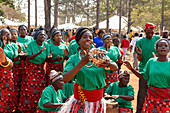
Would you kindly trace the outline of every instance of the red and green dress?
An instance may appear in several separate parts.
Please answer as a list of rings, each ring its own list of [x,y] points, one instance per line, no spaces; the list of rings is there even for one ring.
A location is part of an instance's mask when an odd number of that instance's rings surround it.
[[[48,77],[46,76],[45,69],[45,61],[49,54],[50,54],[49,49],[49,47],[47,43],[45,42],[43,42],[42,46],[39,46],[36,42],[36,40],[28,44],[27,48],[26,49],[28,53],[27,55],[33,55],[37,53],[45,46],[46,50],[45,50],[40,54],[33,59],[30,60],[25,62],[25,64],[23,68],[24,75],[22,76],[21,85],[21,91],[20,96],[19,109],[25,112],[29,112],[31,113],[36,111],[36,108],[38,104],[38,101],[40,97],[42,92],[47,85],[48,79],[47,81]]]
[[[15,99],[14,83],[14,79],[11,73],[12,73],[12,69],[6,69],[0,66],[0,112],[1,112],[5,113],[4,112],[8,113],[12,112],[15,108],[15,101],[14,97]],[[12,47],[7,45],[5,45],[4,51],[6,55],[8,54],[10,54],[8,55],[13,54]],[[1,46],[2,48],[2,43]]]
[[[74,86],[74,96],[71,97],[69,102],[65,104],[67,105],[63,107],[62,106],[61,112],[69,112],[71,113],[84,112],[91,113],[89,112],[96,113],[104,113],[105,109],[105,105],[103,97],[104,87],[106,86],[105,79],[105,71],[107,71],[103,68],[100,68],[96,65],[92,65],[92,63],[90,61],[87,65],[87,66],[91,66],[89,67],[83,66],[76,75],[75,78],[76,78],[76,82]],[[80,57],[81,59],[83,55],[82,55],[77,54],[70,56],[64,68],[63,75],[67,72],[74,68],[80,61]]]
[[[109,50],[108,48],[108,52],[107,55],[110,59],[116,63],[119,59],[119,56],[121,56],[121,54],[118,48],[114,46],[111,46]],[[111,83],[119,81],[118,80],[118,72],[116,72],[118,71],[114,72],[110,74],[106,72],[105,75],[106,73],[106,79],[105,77],[106,85],[105,90]],[[101,49],[105,50],[107,49],[103,46],[98,48]]]
[[[12,72],[14,77],[14,81],[15,95],[15,99],[16,97],[15,102],[15,106],[18,107],[19,105],[20,91],[21,85],[21,81],[23,73],[22,74],[22,69],[24,62],[22,58],[22,61],[20,57],[19,60],[15,62],[12,63],[14,64],[13,67]],[[9,59],[10,58],[12,60],[16,57],[18,56],[18,45],[20,45],[21,49],[22,52],[26,50],[25,49],[24,45],[20,43],[16,43],[16,44],[14,43],[9,44],[11,45],[11,51],[13,51],[9,53],[12,53],[7,55]]]
[[[110,95],[117,95],[130,96],[134,97],[134,88],[129,84],[128,83],[126,87],[119,87],[119,82],[113,82],[115,83],[111,83],[107,89],[106,88],[105,93],[109,94]],[[128,101],[121,98],[117,98],[119,99],[114,99],[118,102],[119,108],[119,113],[131,113],[133,110],[132,101]]]
[[[148,80],[147,84],[149,87],[148,86],[148,91],[143,108],[143,113],[166,113],[170,112],[170,71],[169,73],[170,67],[170,59],[167,60],[169,61],[161,62],[156,59],[158,58],[151,58],[147,63],[142,73],[141,73],[146,81],[147,80]]]

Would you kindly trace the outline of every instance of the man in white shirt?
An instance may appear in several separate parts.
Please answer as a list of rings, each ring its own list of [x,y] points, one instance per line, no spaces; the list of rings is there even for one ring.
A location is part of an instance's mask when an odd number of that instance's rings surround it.
[[[131,42],[130,45],[130,52],[134,53],[133,54],[134,61],[133,65],[133,69],[134,67],[137,71],[139,68],[138,67],[138,63],[137,54],[134,54],[135,46],[136,43],[139,39],[139,35],[140,34],[136,33],[135,32],[134,37]]]

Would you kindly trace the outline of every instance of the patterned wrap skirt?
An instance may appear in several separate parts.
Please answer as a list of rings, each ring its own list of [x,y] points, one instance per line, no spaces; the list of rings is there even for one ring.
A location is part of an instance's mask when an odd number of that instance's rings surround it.
[[[8,113],[12,112],[15,108],[14,107],[15,99],[14,95],[15,97],[14,86],[14,82],[13,77],[11,73],[12,73],[12,70],[8,70],[4,68],[0,67],[0,112],[4,113]]]
[[[21,86],[22,74],[23,76],[22,68],[22,64],[21,63],[19,64],[14,64],[13,71],[14,82],[15,96],[15,106],[18,107],[19,105],[20,94]]]
[[[109,86],[111,83],[119,81],[118,80],[118,73],[117,72],[113,72],[111,76],[109,73],[105,72],[105,78],[106,86],[104,87],[105,91]]]
[[[119,107],[119,113],[133,113],[132,109],[123,107]]]
[[[79,86],[76,82],[75,84],[74,89],[74,95],[70,97],[68,101],[64,104],[59,112],[60,113],[106,113],[106,105],[104,100],[103,97],[104,88],[90,91],[88,90],[83,90],[80,85]]]
[[[142,113],[169,113],[170,111],[170,88],[158,88],[151,86],[148,89],[148,94],[145,99],[145,103],[144,104]]]
[[[51,69],[52,70],[54,70],[58,72],[63,72],[63,63],[55,64],[57,63],[47,63],[46,66],[46,72],[48,79],[48,81],[50,81],[49,77]],[[51,83],[46,84],[49,85]]]
[[[38,104],[38,102],[42,92],[47,85],[47,79],[44,68],[44,64],[34,64],[28,61],[26,61],[24,67],[23,71],[24,73],[22,77],[21,84],[20,100],[19,105],[19,109],[25,113],[27,113],[25,112],[31,113],[36,111],[36,108]]]

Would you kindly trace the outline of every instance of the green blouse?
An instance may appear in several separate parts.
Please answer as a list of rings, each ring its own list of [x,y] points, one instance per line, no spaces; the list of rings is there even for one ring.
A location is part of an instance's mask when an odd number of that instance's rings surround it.
[[[91,65],[93,64],[90,62],[86,65],[88,66],[92,66],[93,67],[89,67],[83,66],[76,75],[76,80],[77,84],[78,84],[85,90],[91,90],[100,89],[106,86],[105,79],[105,69],[103,68],[99,68],[97,65]],[[67,72],[74,68],[80,61],[79,55],[80,54],[76,54],[69,57],[69,58],[64,68],[63,75]],[[82,58],[83,55],[80,56]],[[110,71],[109,69],[108,72]],[[111,72],[112,74],[112,71]]]
[[[38,104],[39,108],[40,108],[44,111],[59,111],[61,107],[53,108],[44,108],[43,105],[49,102],[52,103],[63,103],[63,99],[65,99],[66,98],[62,91],[63,90],[59,90],[56,92],[52,86],[53,85],[50,85],[46,87],[43,91],[39,100]],[[56,94],[57,92],[57,96]]]
[[[168,61],[162,62],[158,61],[157,58],[157,57],[155,58],[151,58],[147,63],[145,67],[141,73],[146,81],[147,80],[148,80],[147,85],[150,86],[154,86],[158,88],[170,88],[170,59],[169,57]]]
[[[33,59],[29,60],[31,62],[35,64],[42,64],[46,59],[49,55],[50,53],[49,49],[49,45],[45,42],[43,42],[42,46],[39,46],[36,41],[35,39],[34,41],[33,41],[29,44],[28,45],[26,49],[28,53],[26,56],[31,55],[33,55],[37,53],[45,46],[46,50],[45,50],[40,54]]]
[[[128,83],[126,87],[119,87],[119,82],[113,82],[113,84],[112,82],[106,90],[105,93],[109,94],[110,95],[119,95],[130,96],[134,97],[134,88],[129,84]],[[119,99],[114,99],[118,102],[119,106],[119,107],[123,107],[132,109],[133,111],[132,101],[128,101],[121,98],[117,98]]]
[[[57,58],[58,54],[59,56],[64,58],[63,60],[58,62],[58,61],[52,63],[63,63],[65,58],[64,52],[65,49],[66,51],[67,46],[64,44],[60,44],[60,46],[54,45],[52,42],[49,46],[50,52],[51,54],[53,51],[52,58],[53,59]]]
[[[27,35],[25,36],[27,37],[23,38],[19,36],[18,37],[17,42],[24,44],[22,45],[27,45],[31,42],[34,41],[33,37]]]
[[[160,37],[155,35],[154,35],[152,39],[148,39],[144,37],[140,39],[136,42],[136,46],[139,46],[142,50],[142,60],[140,61],[139,68],[139,72],[142,72],[144,67],[145,67],[146,64],[149,59],[154,57],[152,53],[153,51],[156,55],[157,53],[157,52],[155,48],[155,45],[156,41],[160,39]],[[138,54],[136,52],[133,53]]]
[[[108,54],[107,55],[112,61],[117,62],[119,58],[119,54],[121,57],[121,54],[118,48],[113,46],[111,46],[109,50],[108,48]],[[98,48],[101,49],[105,50],[107,49],[103,46]]]

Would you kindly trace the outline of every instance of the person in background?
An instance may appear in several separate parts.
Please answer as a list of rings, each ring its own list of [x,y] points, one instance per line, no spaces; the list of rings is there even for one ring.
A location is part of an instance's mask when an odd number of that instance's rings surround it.
[[[140,34],[136,33],[135,32],[134,37],[131,42],[130,45],[130,52],[134,53],[133,54],[133,60],[134,58],[133,67],[134,68],[137,70],[140,69],[138,67],[138,63],[137,54],[134,54],[136,42],[139,40],[139,35]]]
[[[145,35],[141,34],[139,35],[139,39],[143,37]]]
[[[124,53],[122,49],[120,47],[119,49],[120,39],[117,37],[116,36],[113,40],[114,47],[117,47],[118,48],[120,53],[121,53],[121,55],[122,57]],[[124,63],[121,62],[117,62],[118,68],[118,74],[120,70],[121,69],[121,65]]]
[[[129,83],[130,75],[126,70],[124,71],[125,70],[120,70],[119,79],[121,81],[117,82],[111,83],[107,89],[106,90],[104,94],[105,95],[104,98],[107,99],[112,99],[112,98],[116,100],[118,102],[119,106],[119,113],[129,113],[133,112],[132,100],[134,100],[134,89]]]
[[[69,39],[69,35],[68,32],[69,34],[68,28],[65,32],[65,42],[67,43]]]
[[[50,29],[49,36],[48,34],[49,38],[46,42],[49,44],[54,43],[54,41],[50,38],[52,37],[52,33],[56,30],[59,30],[54,26]],[[65,44],[66,43],[62,40],[61,39],[61,43]]]
[[[102,40],[102,35],[103,37],[104,31],[103,30],[99,30],[98,35],[98,37],[96,37],[93,39],[93,43],[95,43],[96,48],[104,46],[104,44]]]
[[[27,47],[27,46],[30,42],[34,41],[33,37],[26,35],[27,33],[27,27],[25,25],[21,25],[18,27],[19,35],[17,41],[18,42],[23,44],[26,49]]]
[[[68,33],[69,37],[69,40],[73,35],[72,30],[70,29]]]
[[[61,29],[62,40],[65,41],[64,36],[65,38],[64,34],[65,35],[64,29]]]
[[[130,33],[129,35],[129,32],[126,33],[126,37],[129,41],[130,40],[129,37]]]
[[[121,46],[120,46],[122,49],[124,53],[123,58],[125,61],[125,58],[127,50],[129,47],[130,42],[129,41],[124,34],[123,38],[125,39],[122,39],[121,44]]]
[[[154,24],[150,23],[146,23],[144,31],[145,31],[146,36],[140,39],[136,42],[135,52],[133,53],[137,54],[138,61],[140,61],[139,66],[139,72],[143,72],[143,70],[146,64],[149,59],[155,57],[157,53],[156,48],[155,50],[155,45],[156,41],[160,39],[161,38],[157,35],[154,35],[154,30],[156,26]],[[137,101],[137,113],[141,113],[145,97],[146,97],[147,91],[147,81],[142,79],[139,79],[139,87]]]
[[[165,30],[162,35],[162,38],[164,38],[168,39],[169,33],[169,31],[167,30]]]
[[[116,63],[119,62],[123,63],[122,60],[122,56],[118,48],[114,46],[110,46],[112,45],[112,36],[109,34],[107,33],[103,35],[102,39],[104,43],[104,46],[98,48],[101,49],[106,50],[108,52],[107,55],[112,61]],[[106,72],[105,73],[105,78],[106,76],[105,80],[106,84],[105,90],[111,83],[119,81],[118,80],[118,72],[116,71],[112,73],[111,74]]]
[[[170,72],[169,73],[170,67],[170,58],[167,56],[170,49],[170,44],[167,39],[163,38],[161,39],[160,39],[156,42],[155,47],[158,53],[158,57],[152,58],[149,59],[146,64],[142,72],[138,72],[133,68],[132,68],[131,64],[127,61],[124,62],[125,66],[135,74],[141,80],[147,80],[147,84],[148,88],[146,97],[145,98],[145,103],[143,104],[142,113],[166,113],[170,112]]]
[[[129,39],[130,43],[133,38],[133,32],[134,31],[130,30],[130,31]]]
[[[155,32],[155,36],[156,35],[160,36],[159,32]]]
[[[50,112],[55,112],[59,111],[61,106],[63,105],[65,100],[66,100],[66,98],[62,91],[64,83],[63,81],[63,77],[61,72],[56,72],[55,70],[51,70],[50,75],[50,80],[52,84],[48,86],[43,90],[40,98],[38,104],[38,108],[36,112],[37,113],[46,113],[52,111]]]
[[[144,31],[142,29],[139,35],[142,34],[142,36],[145,36]]]

